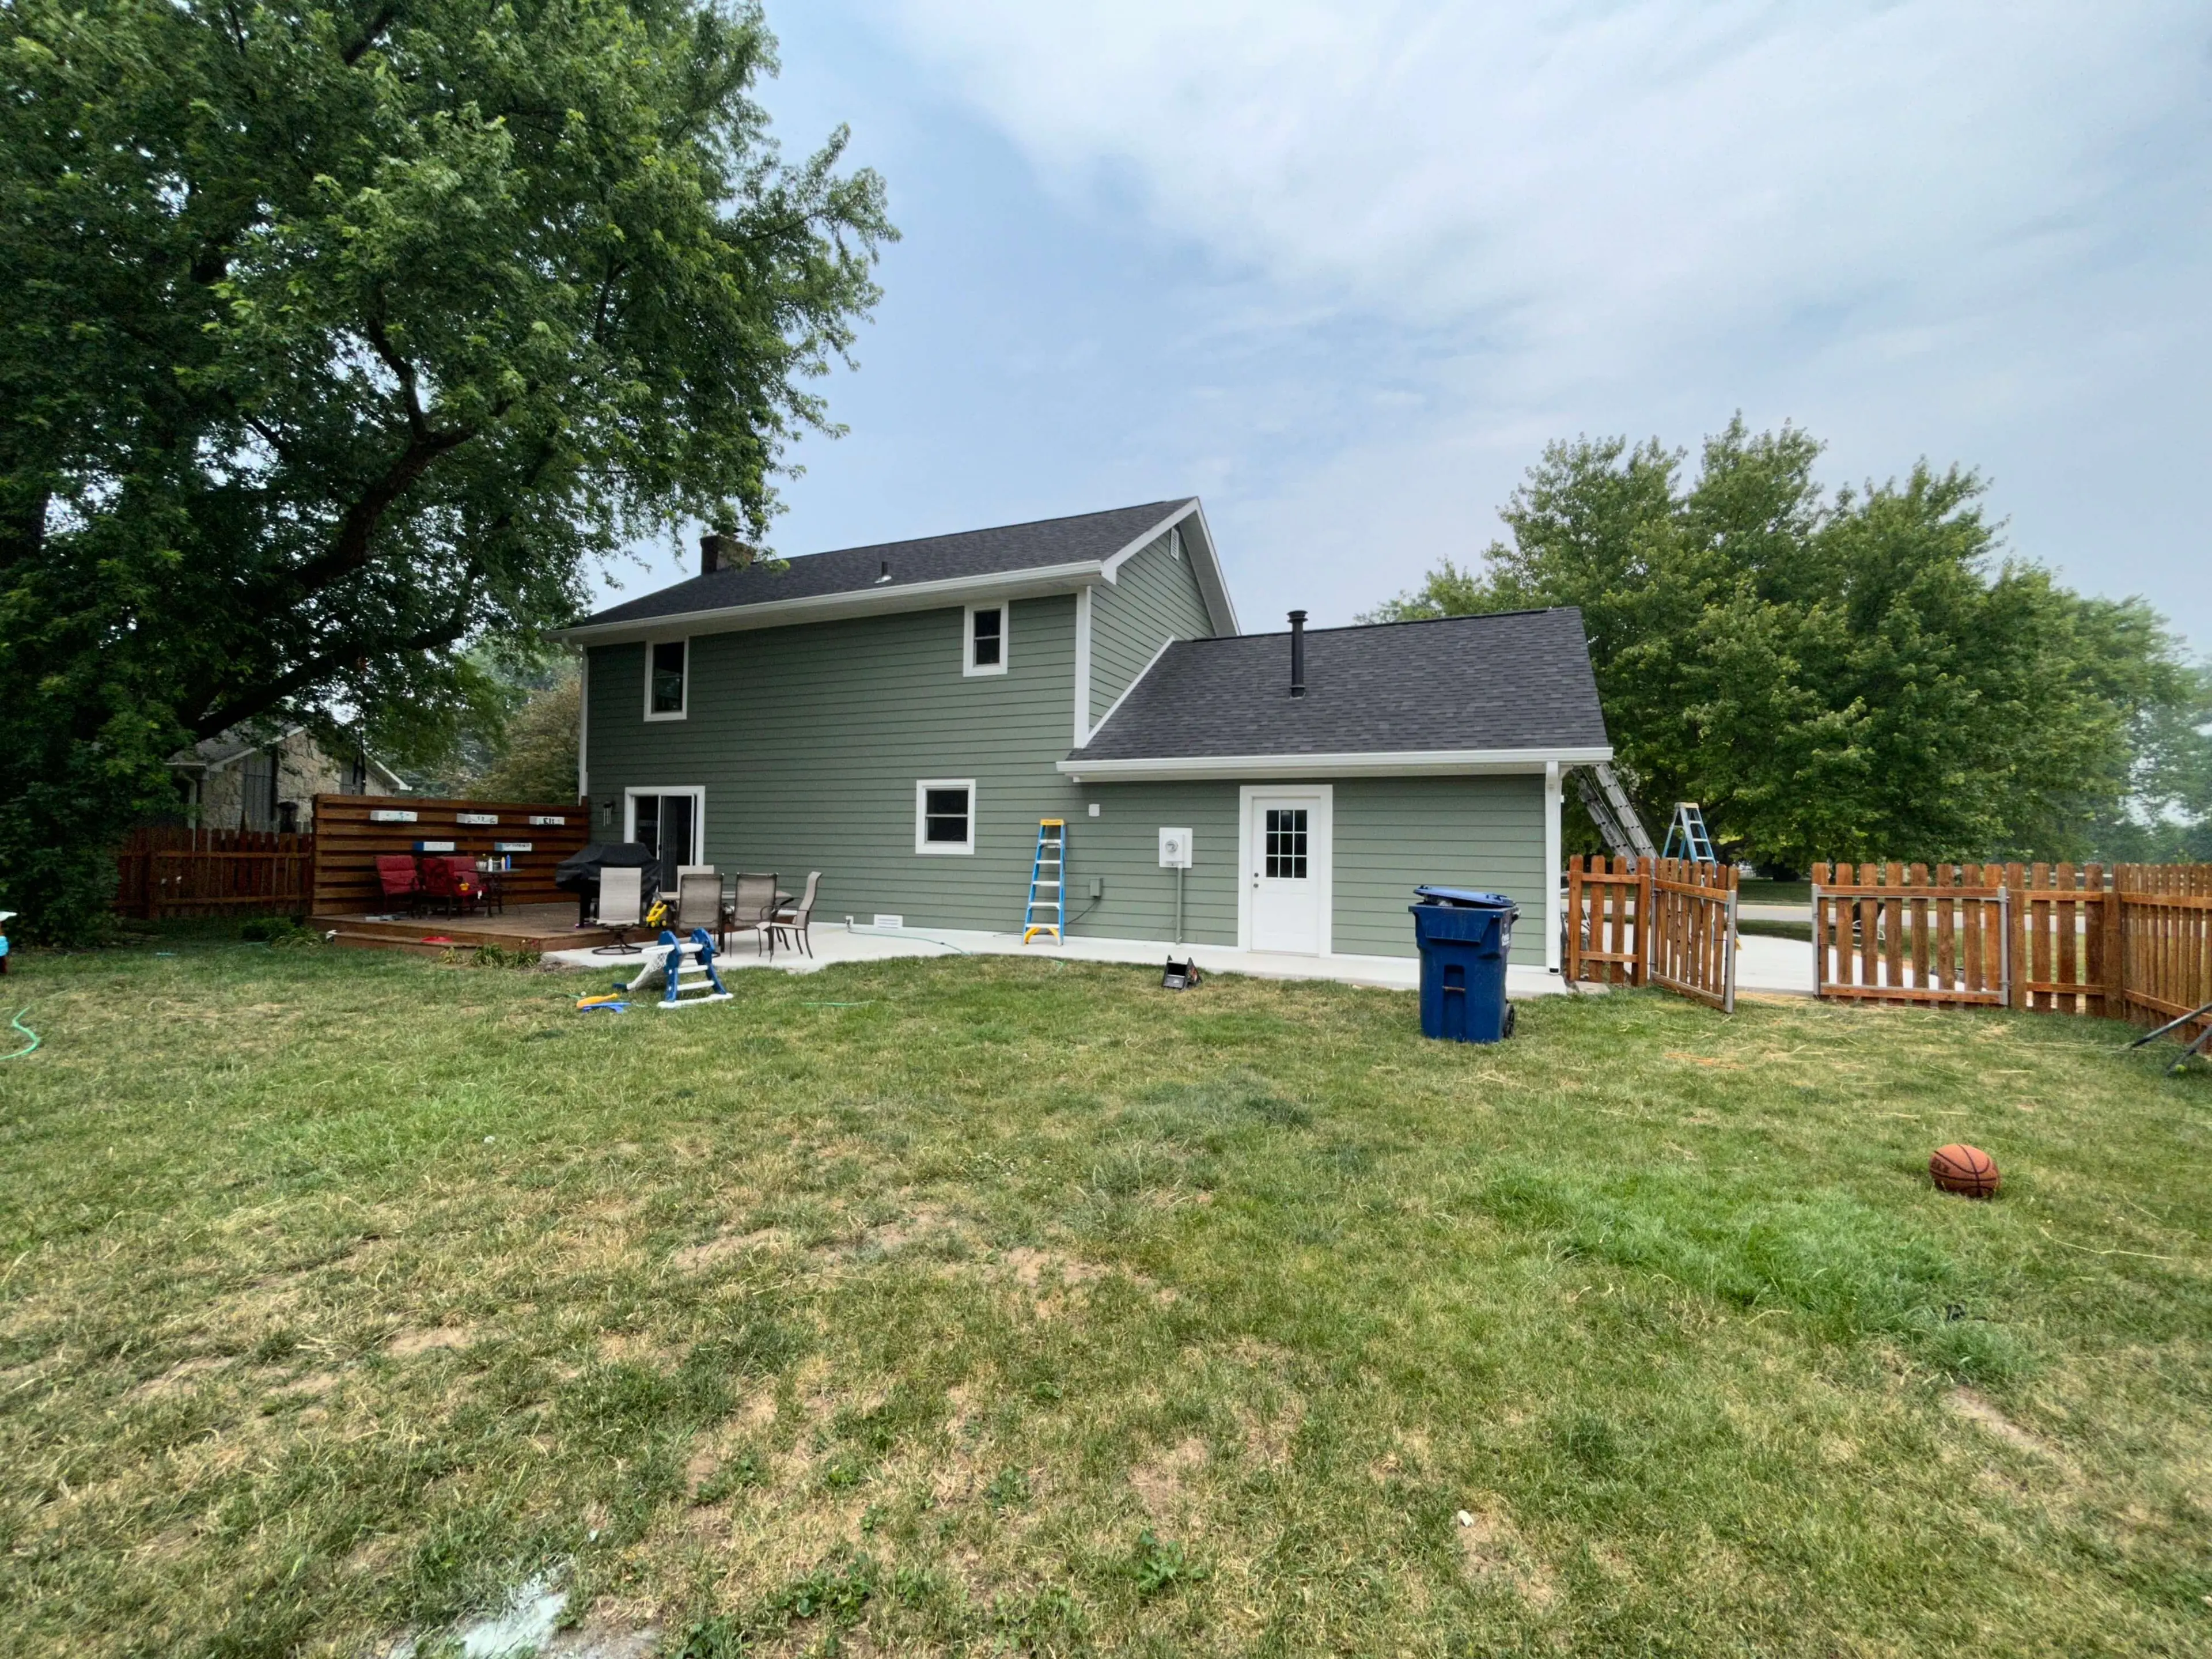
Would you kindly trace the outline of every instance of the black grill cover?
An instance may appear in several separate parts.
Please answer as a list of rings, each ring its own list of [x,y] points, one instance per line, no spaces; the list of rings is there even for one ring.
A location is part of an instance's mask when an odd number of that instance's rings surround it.
[[[641,842],[591,843],[560,864],[555,873],[556,886],[595,900],[598,893],[600,871],[606,868],[635,868],[642,871],[641,893],[648,902],[658,894],[659,859]]]

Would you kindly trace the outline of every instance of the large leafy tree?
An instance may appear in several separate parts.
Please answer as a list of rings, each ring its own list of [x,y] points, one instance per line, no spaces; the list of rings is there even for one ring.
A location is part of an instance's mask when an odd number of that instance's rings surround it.
[[[2155,614],[2141,602],[2088,599],[2059,586],[2040,566],[2002,558],[1974,474],[1917,466],[1904,483],[1826,493],[1814,477],[1820,444],[1796,428],[1753,435],[1738,421],[1706,443],[1694,477],[1680,452],[1613,439],[1552,445],[1502,512],[1512,536],[1472,572],[1448,562],[1379,615],[1404,618],[1572,603],[1583,609],[1607,724],[1648,823],[1663,823],[1678,799],[1699,799],[1715,831],[1743,854],[1800,868],[1815,859],[2076,856],[2092,851],[2136,780],[2136,738],[2155,729],[2179,743],[2174,711],[2195,706],[2198,684]]]
[[[472,690],[471,641],[528,639],[578,608],[589,562],[640,535],[690,519],[760,533],[776,507],[772,483],[787,440],[827,418],[805,383],[848,349],[888,226],[879,179],[841,167],[842,132],[801,161],[780,155],[750,90],[774,66],[772,41],[751,5],[672,0],[3,0],[0,21],[0,901],[49,933],[97,911],[106,880],[103,848],[134,815],[168,798],[163,759],[179,744],[258,716],[418,734],[451,722]]]

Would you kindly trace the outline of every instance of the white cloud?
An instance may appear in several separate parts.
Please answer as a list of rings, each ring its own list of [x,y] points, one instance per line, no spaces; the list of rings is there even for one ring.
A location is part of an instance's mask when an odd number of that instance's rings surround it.
[[[2020,471],[2066,447],[2061,429],[2117,417],[2183,427],[2203,412],[2208,337],[2196,312],[2208,260],[2208,13],[2201,4],[1643,3],[1407,6],[1304,0],[878,0],[878,12],[920,62],[1014,143],[1064,207],[1109,222],[1136,215],[1158,235],[1200,249],[1238,303],[1217,327],[1286,339],[1350,317],[1381,329],[1377,374],[1416,381],[1426,416],[1379,408],[1345,429],[1310,475],[1252,503],[1292,562],[1324,558],[1318,526],[1340,521],[1346,496],[1385,488],[1426,552],[1471,550],[1462,525],[1471,490],[1493,505],[1544,435],[1630,428],[1689,440],[1745,405],[1756,421],[1794,415],[1837,441],[1838,473],[1897,471],[1925,449],[1990,465],[2046,530],[2069,522],[2057,505],[2042,518]],[[1227,396],[1255,425],[1283,413],[1264,375]]]

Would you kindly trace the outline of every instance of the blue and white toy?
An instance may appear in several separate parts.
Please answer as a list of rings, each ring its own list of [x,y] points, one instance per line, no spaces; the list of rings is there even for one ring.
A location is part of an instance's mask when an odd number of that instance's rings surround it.
[[[0,933],[0,975],[7,973],[7,960],[9,951],[9,941],[3,932]],[[4,927],[4,924],[18,913],[11,911],[0,911],[0,927]]]
[[[659,985],[664,992],[656,1006],[664,1009],[693,1006],[732,999],[714,964],[717,952],[709,934],[702,928],[694,930],[689,939],[679,940],[673,932],[663,929],[655,945],[647,947],[645,965],[633,980],[615,988],[635,994]]]

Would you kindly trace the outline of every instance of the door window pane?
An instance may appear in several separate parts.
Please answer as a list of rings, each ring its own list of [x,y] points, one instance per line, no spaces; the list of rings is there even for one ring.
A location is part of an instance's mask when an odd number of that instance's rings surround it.
[[[661,641],[652,646],[650,701],[651,712],[656,714],[677,714],[684,712],[685,700],[686,641]]]
[[[677,892],[678,866],[694,862],[694,799],[690,795],[666,795],[660,798],[659,845],[657,848],[661,892],[672,895]]]
[[[1002,661],[1004,612],[999,609],[976,610],[973,614],[973,644],[972,664],[975,668],[998,666]]]
[[[924,818],[925,841],[930,844],[964,845],[969,842],[969,793],[965,788],[928,788],[925,793]]]
[[[1308,808],[1268,808],[1266,812],[1265,841],[1265,875],[1271,879],[1306,879],[1308,876]]]

